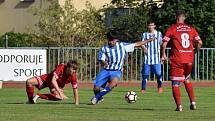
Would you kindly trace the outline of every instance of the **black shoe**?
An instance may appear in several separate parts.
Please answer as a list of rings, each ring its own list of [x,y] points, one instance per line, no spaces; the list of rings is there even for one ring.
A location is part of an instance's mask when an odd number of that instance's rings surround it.
[[[197,110],[197,108],[195,104],[191,104],[190,106],[190,110]]]
[[[182,105],[179,105],[175,110],[175,111],[179,111],[182,112],[183,110]]]

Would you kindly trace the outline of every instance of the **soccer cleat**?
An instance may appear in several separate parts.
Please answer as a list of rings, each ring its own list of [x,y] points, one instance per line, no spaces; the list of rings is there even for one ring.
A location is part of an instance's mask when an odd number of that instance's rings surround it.
[[[98,103],[98,99],[95,97],[94,96],[91,100],[91,104],[93,104],[94,105]]]
[[[98,100],[97,104],[99,104],[103,102],[104,100],[103,96],[102,98],[101,96],[100,100]]]
[[[141,93],[144,94],[146,93],[146,90],[141,90]]]
[[[177,106],[178,107],[174,110],[176,111],[178,111],[182,112],[183,110],[182,105],[181,105]]]
[[[35,103],[36,105],[37,100],[39,97],[39,95],[35,95],[33,98],[34,105]]]
[[[190,106],[190,110],[197,110],[196,104],[191,104]]]
[[[163,92],[163,88],[161,87],[158,88],[158,93],[161,94]]]
[[[24,104],[36,104],[32,101],[28,101]]]

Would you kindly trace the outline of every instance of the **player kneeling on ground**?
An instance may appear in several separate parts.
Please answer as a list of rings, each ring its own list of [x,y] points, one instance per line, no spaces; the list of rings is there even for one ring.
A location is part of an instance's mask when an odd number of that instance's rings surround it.
[[[65,96],[63,89],[65,85],[66,84],[71,83],[73,88],[74,98],[75,104],[78,105],[79,103],[78,95],[77,82],[76,75],[76,71],[78,67],[78,63],[76,61],[72,60],[71,60],[66,64],[59,64],[55,69],[55,70],[48,74],[46,74],[39,76],[33,77],[27,80],[26,83],[26,90],[28,98],[28,103],[31,104],[35,104],[37,99],[39,98],[47,100],[57,101],[60,100],[65,100],[69,98],[66,96]],[[49,87],[51,93],[49,94],[43,94],[39,93],[34,96],[34,86],[39,90]]]
[[[127,52],[133,52],[135,47],[140,47],[145,44],[151,41],[155,40],[155,38],[153,38],[143,41],[139,41],[135,43],[131,43],[131,44],[120,42],[117,38],[118,34],[116,31],[112,31],[107,34],[107,39],[108,39],[107,43],[103,46],[99,52],[99,59],[98,59],[104,67],[99,73],[94,81],[94,89],[93,89],[95,96],[91,99],[91,103],[95,105],[103,101],[103,96],[105,95],[113,89],[117,84],[118,80],[120,80],[121,74],[122,69],[125,57]],[[104,87],[108,81],[109,85],[105,87]],[[100,91],[100,90],[103,86],[104,88],[104,89]]]

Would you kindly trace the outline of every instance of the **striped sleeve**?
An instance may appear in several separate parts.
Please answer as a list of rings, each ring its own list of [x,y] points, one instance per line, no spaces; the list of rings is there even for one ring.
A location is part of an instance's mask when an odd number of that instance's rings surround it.
[[[143,42],[145,39],[145,33],[143,33],[141,39]]]
[[[105,55],[105,51],[104,47],[100,49],[98,55],[98,60],[101,61],[105,61],[106,57]]]
[[[126,52],[133,52],[135,47],[135,43],[123,43],[125,48]]]

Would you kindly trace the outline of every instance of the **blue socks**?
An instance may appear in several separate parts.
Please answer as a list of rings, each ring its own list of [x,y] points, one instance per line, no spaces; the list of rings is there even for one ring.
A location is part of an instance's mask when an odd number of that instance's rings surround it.
[[[162,86],[162,75],[160,74],[161,75],[157,75],[157,85],[158,83],[157,88],[163,87]]]
[[[142,85],[141,89],[144,90],[146,90],[147,80],[149,75],[143,75]],[[157,85],[158,83],[157,88],[163,87],[162,86],[162,75],[160,74],[161,75],[157,75]]]
[[[101,99],[101,97],[102,97],[107,94],[107,93],[111,91],[111,87],[108,86],[106,87],[102,90],[99,92],[101,93],[99,93],[95,96],[97,99]]]
[[[146,90],[147,81],[148,75],[143,75],[142,85],[141,90]]]

